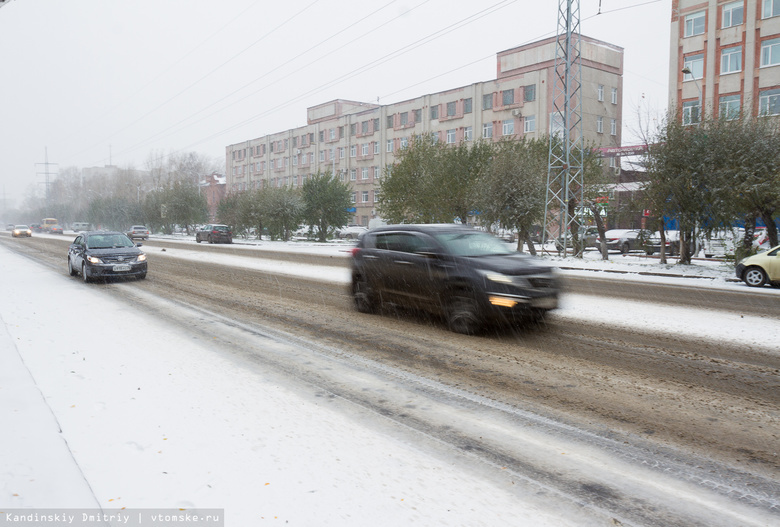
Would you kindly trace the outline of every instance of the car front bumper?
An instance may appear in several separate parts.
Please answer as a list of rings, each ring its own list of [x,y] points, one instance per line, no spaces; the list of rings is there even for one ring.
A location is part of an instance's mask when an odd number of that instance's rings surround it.
[[[129,277],[135,277],[147,274],[148,263],[144,262],[121,263],[106,263],[100,264],[86,263],[86,271],[89,278]]]

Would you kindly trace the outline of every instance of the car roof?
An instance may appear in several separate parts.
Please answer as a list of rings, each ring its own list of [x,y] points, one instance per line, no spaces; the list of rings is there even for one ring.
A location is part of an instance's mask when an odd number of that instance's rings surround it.
[[[79,234],[84,235],[88,235],[86,236],[98,234],[102,235],[107,234],[116,234],[127,235],[123,232],[117,231],[96,230],[94,231],[86,231]]]
[[[405,224],[387,225],[374,228],[368,232],[373,233],[378,232],[397,231],[422,232],[430,234],[435,234],[447,232],[469,231],[480,232],[471,227],[459,224],[448,224],[438,223],[436,224]]]

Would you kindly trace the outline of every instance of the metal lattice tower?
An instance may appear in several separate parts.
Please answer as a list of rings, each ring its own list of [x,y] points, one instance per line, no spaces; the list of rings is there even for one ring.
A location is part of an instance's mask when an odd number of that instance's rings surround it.
[[[582,215],[577,213],[578,207],[582,202],[583,194],[584,144],[582,125],[582,95],[580,43],[580,0],[559,0],[559,7],[553,91],[553,112],[551,116],[546,199],[543,231],[544,241],[562,236],[564,255],[573,242],[565,233],[570,233],[577,238],[582,226]],[[575,249],[575,254],[581,253]]]

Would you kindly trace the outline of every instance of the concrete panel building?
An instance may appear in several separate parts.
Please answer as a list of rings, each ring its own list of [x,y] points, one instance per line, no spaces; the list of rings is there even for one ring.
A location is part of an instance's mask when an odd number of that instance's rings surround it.
[[[351,185],[355,211],[353,223],[365,225],[378,215],[375,205],[379,181],[385,166],[392,164],[398,151],[406,146],[414,135],[431,134],[440,141],[455,144],[480,138],[495,141],[505,138],[535,137],[550,130],[556,39],[552,38],[497,53],[497,78],[386,105],[336,99],[307,109],[307,125],[251,139],[226,147],[227,192],[238,192],[250,189],[287,186],[300,187],[313,173],[331,171]],[[581,36],[583,133],[586,141],[604,147],[621,146],[623,48]],[[608,162],[618,166],[619,160],[612,157]]]
[[[737,116],[741,112],[751,115],[780,115],[780,0],[673,0],[671,27],[670,88],[670,108],[681,108],[683,123],[696,123],[702,114],[707,117],[715,115]]]

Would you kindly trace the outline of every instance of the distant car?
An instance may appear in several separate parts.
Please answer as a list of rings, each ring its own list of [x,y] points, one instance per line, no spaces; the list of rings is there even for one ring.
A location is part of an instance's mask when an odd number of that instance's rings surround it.
[[[209,243],[232,243],[232,232],[229,226],[222,224],[207,224],[196,231],[196,242],[206,241]]]
[[[89,282],[95,279],[115,277],[134,277],[140,280],[145,278],[147,274],[147,258],[145,253],[125,233],[109,231],[89,231],[78,235],[68,249],[67,262],[69,274],[74,276],[80,273],[84,282]]]
[[[362,234],[368,231],[367,227],[359,225],[348,225],[348,226],[340,228],[336,230],[336,236],[341,239],[345,239],[350,240],[356,239]]]
[[[649,243],[651,237],[649,231],[638,229],[613,229],[605,232],[606,245],[608,250],[616,250],[626,254],[631,251],[636,251],[641,250],[651,254],[653,250]]]
[[[9,231],[13,231],[15,227],[15,224],[9,223],[10,224],[6,224],[6,230]]]
[[[579,237],[584,249],[591,248],[600,248],[600,246],[597,227],[593,226],[583,227],[582,231],[579,235]],[[564,241],[563,237],[560,237],[555,240],[556,250],[560,252],[563,250],[564,245]],[[571,234],[567,234],[566,240],[566,248],[573,248],[573,241]]]
[[[744,229],[739,228],[714,231],[707,236],[703,236],[701,242],[704,254],[706,258],[719,257],[734,257],[737,247],[741,244],[745,234]]]
[[[42,228],[41,224],[37,223],[32,223],[34,224],[30,224],[30,228],[34,231],[32,232],[42,232]]]
[[[79,232],[86,231],[90,230],[90,223],[86,222],[74,222],[71,226],[71,227],[74,232]]]
[[[383,301],[420,309],[443,315],[450,329],[459,333],[472,334],[491,322],[515,324],[542,317],[550,310],[558,307],[559,282],[555,270],[533,257],[513,250],[509,245],[490,234],[460,225],[448,224],[410,225],[389,225],[370,230],[361,236],[352,252],[352,281],[351,292],[357,311],[369,313],[376,311]]]
[[[129,238],[133,239],[137,239],[148,240],[150,232],[144,225],[133,225],[126,234]]]
[[[780,246],[776,246],[768,251],[757,254],[743,259],[737,264],[736,271],[737,278],[744,281],[748,286],[755,287],[762,287],[768,283],[774,287],[780,287]]]
[[[50,227],[49,232],[49,233],[54,234],[63,234],[63,228],[59,225],[54,225]]]
[[[32,237],[32,231],[29,226],[25,225],[16,225],[12,227],[12,237]]]

